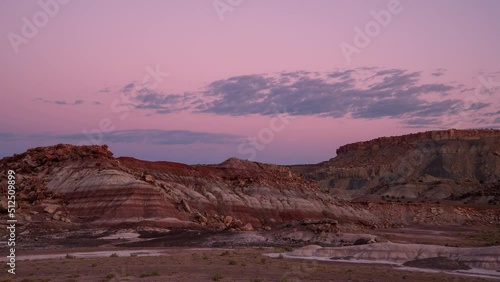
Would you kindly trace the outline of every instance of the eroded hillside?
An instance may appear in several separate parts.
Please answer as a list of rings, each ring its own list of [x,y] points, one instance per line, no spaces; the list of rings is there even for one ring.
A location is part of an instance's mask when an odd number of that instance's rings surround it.
[[[449,130],[445,131],[432,131],[395,137],[383,137],[369,141],[350,144],[340,147],[337,151],[337,157],[316,165],[300,166],[290,166],[295,173],[304,175],[309,179],[317,181],[319,186],[333,194],[346,199],[371,199],[366,195],[380,195],[387,199],[410,200],[421,202],[430,202],[445,199],[470,204],[483,204],[496,205],[500,204],[500,130]]]
[[[204,227],[218,229],[230,229],[251,230],[255,228],[266,228],[294,220],[331,218],[338,222],[348,223],[353,222],[369,225],[379,221],[364,209],[338,203],[335,198],[321,192],[315,184],[295,175],[287,168],[274,165],[257,163],[234,159],[230,159],[218,165],[194,166],[168,162],[149,162],[128,158],[114,158],[106,146],[76,146],[60,145],[31,149],[22,154],[1,160],[0,169],[4,177],[9,169],[16,170],[18,214],[22,223],[56,222],[67,224],[118,225],[125,223],[134,223],[158,225],[168,227]],[[1,199],[1,212],[6,213],[6,201]]]
[[[21,228],[41,231],[88,226],[142,227],[147,226],[193,228],[224,230],[271,230],[280,226],[306,226],[319,236],[344,230],[356,230],[391,227],[410,224],[441,225],[494,226],[500,224],[500,209],[494,205],[480,207],[409,200],[413,197],[449,198],[452,192],[458,197],[464,193],[483,192],[482,201],[490,199],[487,193],[498,193],[499,159],[498,131],[459,132],[446,131],[380,139],[348,145],[339,149],[337,158],[317,165],[289,167],[253,162],[232,158],[220,164],[193,166],[169,162],[149,162],[126,157],[114,158],[107,146],[77,146],[60,144],[55,146],[34,148],[20,154],[0,159],[0,175],[2,179],[2,195],[6,190],[5,181],[8,169],[16,171],[17,205],[16,215]],[[353,196],[372,194],[403,195],[407,199],[387,202],[367,199],[355,203],[343,200],[334,194]],[[0,199],[1,216],[6,217],[7,199]]]

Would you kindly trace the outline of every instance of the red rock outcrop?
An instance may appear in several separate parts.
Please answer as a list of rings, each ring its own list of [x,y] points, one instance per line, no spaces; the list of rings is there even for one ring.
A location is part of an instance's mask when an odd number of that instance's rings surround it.
[[[338,205],[334,198],[320,192],[315,184],[295,175],[286,167],[232,159],[218,165],[192,166],[169,162],[148,162],[125,157],[114,159],[106,146],[86,146],[58,145],[31,149],[22,154],[0,160],[0,171],[4,180],[8,168],[17,171],[19,214],[33,215],[38,219],[68,221],[75,223],[110,224],[149,222],[164,226],[185,226],[200,225],[218,229],[233,228],[246,230],[279,224],[287,221],[311,218],[335,217],[341,221],[356,221],[367,225],[378,220],[364,211]],[[228,216],[234,219],[228,224],[224,224]]]

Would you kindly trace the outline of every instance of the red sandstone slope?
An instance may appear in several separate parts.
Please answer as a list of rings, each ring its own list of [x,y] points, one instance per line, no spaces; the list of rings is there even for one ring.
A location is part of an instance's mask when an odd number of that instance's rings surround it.
[[[128,222],[151,222],[165,226],[207,226],[217,228],[233,227],[243,229],[253,228],[248,223],[255,227],[278,224],[286,221],[331,216],[341,220],[349,221],[354,218],[367,224],[377,220],[361,209],[355,210],[348,206],[340,207],[332,197],[320,193],[315,184],[307,182],[291,173],[288,168],[233,159],[218,165],[192,166],[167,162],[149,162],[128,158],[113,158],[106,146],[88,146],[56,145],[56,146],[31,149],[22,154],[0,160],[1,175],[5,176],[8,169],[17,171],[19,213],[27,220],[51,220],[82,223],[109,224]],[[5,212],[6,203],[2,202],[1,211]]]

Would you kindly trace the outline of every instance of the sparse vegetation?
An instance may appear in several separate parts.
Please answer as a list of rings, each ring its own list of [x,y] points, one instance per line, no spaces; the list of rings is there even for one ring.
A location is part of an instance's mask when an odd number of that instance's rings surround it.
[[[104,281],[108,281],[112,279],[116,276],[114,273],[110,272],[106,274]]]
[[[117,253],[114,253],[109,256],[111,257],[119,257]]]
[[[147,277],[160,276],[160,274],[158,270],[155,270],[150,272],[144,273],[142,273],[139,277],[143,278]]]
[[[229,261],[229,265],[237,265],[237,261],[234,259],[230,259]]]
[[[213,275],[212,278],[213,281],[219,281],[223,278],[221,274],[219,273],[217,273]]]
[[[105,281],[110,282],[122,279],[133,281],[279,281],[283,282],[296,281],[326,281],[335,277],[339,281],[357,280],[361,281],[380,280],[387,276],[386,272],[390,272],[390,268],[384,266],[360,265],[353,268],[352,265],[340,263],[334,267],[309,261],[281,259],[273,259],[262,256],[262,252],[252,248],[230,251],[230,257],[220,257],[221,250],[181,252],[167,256],[151,257],[139,255],[136,259],[128,256],[112,259],[105,257],[68,260],[64,260],[27,261],[22,264],[25,271],[19,273],[18,281],[66,281]],[[425,281],[429,274],[405,272],[396,274],[392,271],[390,279],[401,280],[403,275],[407,276],[407,281]],[[453,276],[437,273],[433,275],[436,281],[453,281]],[[120,267],[124,262],[128,264],[126,269]],[[231,260],[237,261],[236,266],[228,262]],[[205,255],[209,260],[200,259]],[[193,252],[197,253],[197,256],[192,256]],[[61,262],[67,262],[64,267]],[[495,230],[491,230],[491,237]],[[29,276],[34,272],[36,276]],[[40,270],[34,271],[39,266]],[[208,272],[199,269],[210,270]]]
[[[484,232],[476,233],[462,233],[461,235],[466,238],[473,240],[482,242],[487,246],[491,246],[500,245],[500,232],[496,231],[482,231]]]
[[[76,257],[72,255],[68,254],[66,254],[65,258],[68,259],[75,259]]]

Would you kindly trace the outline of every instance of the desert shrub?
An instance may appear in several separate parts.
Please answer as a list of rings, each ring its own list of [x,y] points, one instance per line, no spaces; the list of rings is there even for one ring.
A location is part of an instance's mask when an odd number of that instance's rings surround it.
[[[140,276],[141,278],[148,277],[156,276],[160,276],[160,274],[158,270],[155,270],[153,271],[141,274]]]
[[[115,274],[111,272],[110,272],[106,274],[104,281],[108,281],[114,278],[115,276]]]
[[[286,276],[284,276],[278,281],[283,282],[288,282],[289,280],[288,276],[284,275]]]
[[[72,255],[68,254],[66,254],[65,258],[68,259],[75,259],[76,257]]]
[[[230,259],[229,261],[229,265],[237,265],[237,261],[234,259]]]
[[[212,278],[213,281],[219,281],[223,278],[221,274],[219,273],[217,273],[213,275]]]

